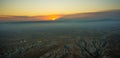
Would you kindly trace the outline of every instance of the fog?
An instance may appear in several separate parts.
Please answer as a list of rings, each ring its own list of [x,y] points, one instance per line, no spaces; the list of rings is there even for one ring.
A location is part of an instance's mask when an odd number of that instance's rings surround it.
[[[0,53],[0,57],[5,58],[20,58],[18,57],[27,58],[42,58],[57,57],[68,58],[72,57],[70,56],[71,54],[73,58],[75,57],[76,58],[85,57],[83,58],[94,57],[92,56],[87,54],[88,52],[96,57],[100,57],[102,58],[104,57],[108,57],[106,54],[110,54],[105,52],[107,50],[113,51],[110,53],[116,53],[115,55],[109,55],[109,57],[113,57],[118,56],[116,50],[119,51],[120,37],[119,38],[120,32],[120,21],[88,21],[84,22],[80,21],[78,22],[56,21],[52,21],[44,22],[38,21],[40,22],[4,22],[0,23],[0,47],[1,51]],[[98,48],[101,48],[100,50],[102,53],[97,55],[92,52],[99,52],[99,51],[97,51]],[[89,51],[85,54],[86,50],[81,50],[83,46],[84,47]],[[115,49],[111,49],[113,46]],[[101,57],[104,53],[105,55]],[[86,45],[82,44],[85,43],[86,43]],[[102,48],[105,48],[104,51]],[[119,49],[116,49],[117,47]],[[96,46],[92,46],[93,45],[94,45]],[[96,48],[94,47],[98,47]],[[77,48],[77,52],[76,50]],[[95,44],[92,44],[93,43]]]

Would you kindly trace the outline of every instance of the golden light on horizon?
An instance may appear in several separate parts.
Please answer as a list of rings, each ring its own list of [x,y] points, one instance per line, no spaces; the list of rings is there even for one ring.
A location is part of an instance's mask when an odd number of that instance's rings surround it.
[[[48,15],[47,18],[49,20],[53,20],[53,21],[58,19],[62,16],[60,15]]]
[[[57,19],[58,18],[53,18],[50,20],[54,20],[53,21]]]

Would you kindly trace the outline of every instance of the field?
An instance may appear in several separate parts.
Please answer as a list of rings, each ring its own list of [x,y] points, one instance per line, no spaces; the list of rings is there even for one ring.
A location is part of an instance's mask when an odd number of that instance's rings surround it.
[[[0,23],[0,58],[119,58],[120,56],[120,21],[99,21],[95,22],[90,21],[92,22],[9,22],[4,22]]]

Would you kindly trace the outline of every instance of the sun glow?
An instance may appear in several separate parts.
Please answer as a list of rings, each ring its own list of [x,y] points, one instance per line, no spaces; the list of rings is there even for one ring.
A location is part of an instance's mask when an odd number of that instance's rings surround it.
[[[58,19],[62,16],[60,15],[49,15],[48,18],[49,20],[53,20],[53,21]]]
[[[56,20],[58,18],[51,18],[51,20]]]

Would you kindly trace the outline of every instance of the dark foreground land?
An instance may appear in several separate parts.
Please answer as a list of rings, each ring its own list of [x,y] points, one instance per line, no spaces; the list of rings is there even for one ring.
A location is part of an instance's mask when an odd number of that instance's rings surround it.
[[[0,58],[120,58],[120,21],[101,21],[99,22],[53,22],[47,22],[42,23],[38,22],[30,23],[29,22],[23,23],[1,23],[0,26]]]

